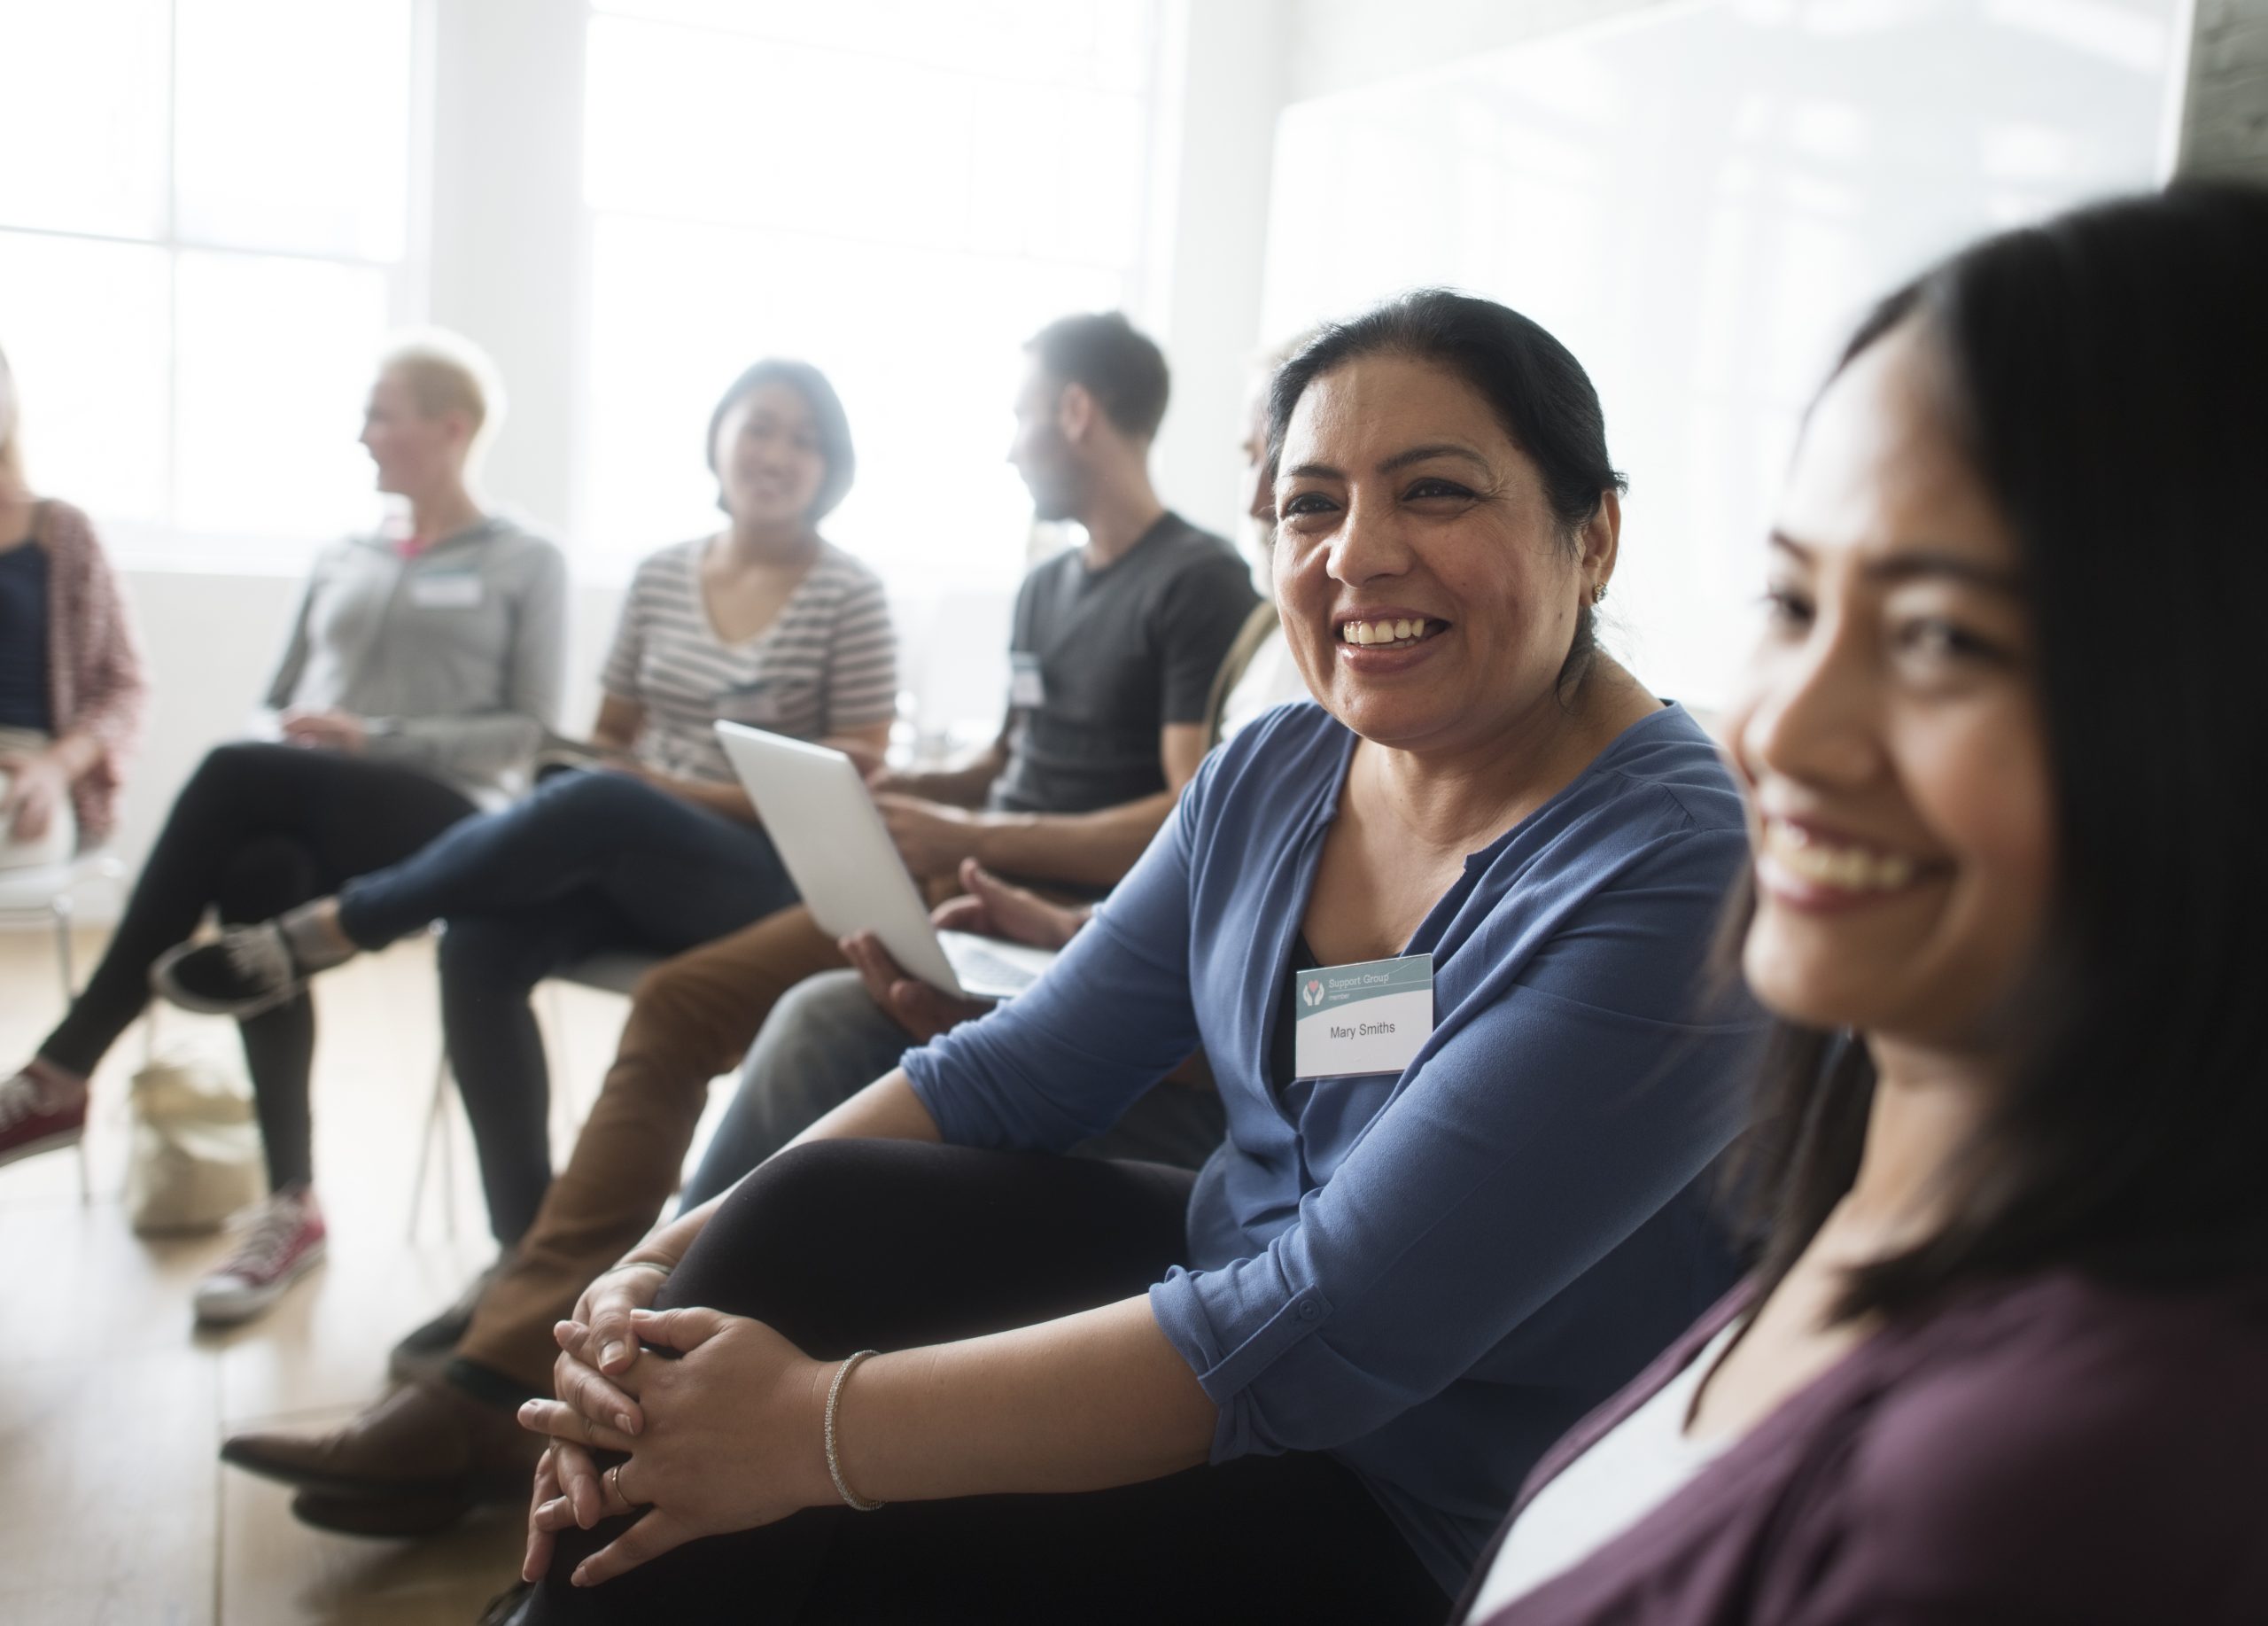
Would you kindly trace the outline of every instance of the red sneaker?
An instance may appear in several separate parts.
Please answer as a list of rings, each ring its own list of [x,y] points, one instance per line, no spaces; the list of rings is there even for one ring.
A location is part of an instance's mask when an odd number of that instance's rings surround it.
[[[56,1104],[52,1092],[27,1070],[0,1083],[0,1165],[50,1150],[74,1145],[82,1138],[87,1113],[87,1097],[83,1089],[67,1104]]]
[[[192,1299],[198,1321],[211,1325],[229,1325],[249,1319],[268,1309],[299,1277],[322,1259],[327,1232],[311,1190],[303,1188],[276,1193],[253,1210],[236,1252],[199,1281]]]

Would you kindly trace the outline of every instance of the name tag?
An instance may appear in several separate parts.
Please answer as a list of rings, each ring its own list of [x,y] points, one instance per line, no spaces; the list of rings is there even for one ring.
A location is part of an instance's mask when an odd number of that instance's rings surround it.
[[[1428,954],[1294,971],[1293,993],[1295,1004],[1295,1074],[1300,1079],[1402,1071],[1408,1067],[1432,1033],[1434,1021],[1432,955]]]
[[[1011,651],[1012,676],[1009,699],[1012,708],[1032,709],[1045,704],[1045,691],[1038,655],[1031,652]]]
[[[468,572],[426,573],[411,578],[409,585],[412,603],[422,608],[449,609],[477,609],[483,601],[483,583],[478,576]]]

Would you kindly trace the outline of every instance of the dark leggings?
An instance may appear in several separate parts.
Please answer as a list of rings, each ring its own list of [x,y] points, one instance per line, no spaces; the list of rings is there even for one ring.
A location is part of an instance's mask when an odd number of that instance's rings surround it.
[[[261,920],[338,889],[352,876],[395,863],[477,810],[463,794],[419,770],[338,753],[274,744],[225,745],[211,751],[179,796],[151,852],[98,967],[60,1023],[39,1047],[40,1056],[75,1073],[89,1074],[148,1003],[150,966],[160,953],[191,936],[208,906],[230,923]],[[239,1024],[256,1098],[272,1186],[277,1189],[312,1179],[309,1078],[315,1032],[312,1003],[305,995]]]
[[[576,1589],[566,1581],[575,1565],[627,1526],[626,1520],[567,1535],[531,1604],[532,1622],[908,1622],[1359,1620],[1370,1622],[1438,1622],[1449,1601],[1354,1474],[1325,1454],[1298,1453],[1198,1467],[1149,1482],[1080,1495],[991,1496],[897,1505],[865,1515],[840,1506],[809,1509],[770,1527],[691,1543],[599,1588]],[[765,1320],[813,1357],[832,1361],[864,1347],[891,1350],[1030,1324],[1140,1294],[1185,1253],[1184,1217],[1192,1174],[1156,1165],[884,1141],[836,1141],[783,1151],[737,1186],[663,1289],[656,1307],[699,1303]]]
[[[527,1231],[550,1181],[548,1063],[529,996],[542,979],[602,948],[674,954],[723,936],[795,902],[796,893],[769,840],[758,829],[704,810],[624,774],[571,772],[548,777],[525,799],[501,812],[462,822],[404,861],[354,879],[339,890],[339,926],[356,945],[374,949],[441,918],[449,923],[439,952],[444,1038],[477,1145],[493,1231],[508,1246]]]

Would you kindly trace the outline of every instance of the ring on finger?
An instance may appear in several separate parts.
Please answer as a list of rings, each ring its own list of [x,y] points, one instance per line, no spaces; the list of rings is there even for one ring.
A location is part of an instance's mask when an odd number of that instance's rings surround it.
[[[635,1505],[624,1490],[620,1477],[624,1463],[617,1463],[607,1473],[617,1498],[625,1508]]]

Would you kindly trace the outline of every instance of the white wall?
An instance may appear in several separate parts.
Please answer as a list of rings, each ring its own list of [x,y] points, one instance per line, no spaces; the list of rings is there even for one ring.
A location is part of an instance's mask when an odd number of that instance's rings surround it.
[[[1246,357],[1262,342],[1260,305],[1276,117],[1286,102],[1344,90],[1666,0],[1185,0],[1167,69],[1177,136],[1161,185],[1154,288],[1146,307],[1175,370],[1176,398],[1156,453],[1165,497],[1198,522],[1236,534],[1239,410]],[[578,199],[583,8],[553,0],[427,0],[431,226],[423,247],[430,319],[479,334],[512,385],[511,416],[486,470],[491,494],[555,531],[571,512],[576,456],[574,335],[580,331],[586,268]],[[120,852],[136,862],[180,784],[206,747],[237,729],[265,677],[297,584],[274,576],[185,574],[134,571],[126,581],[156,677],[150,735],[128,799]],[[2201,0],[2184,166],[2268,177],[2268,0]],[[570,724],[595,704],[591,679],[617,601],[613,587],[586,583],[575,594]]]
[[[1666,0],[1293,0],[1289,58],[1293,96],[1303,100],[1440,66],[1527,39],[1662,3]]]
[[[1259,331],[1275,124],[1288,91],[1293,0],[1200,1],[1187,7],[1187,33],[1179,55],[1179,81],[1166,111],[1178,136],[1169,232],[1163,235],[1158,338],[1172,368],[1172,403],[1154,451],[1153,466],[1165,500],[1193,522],[1235,540],[1242,536],[1242,407],[1250,355],[1272,338]]]
[[[586,287],[586,253],[580,196],[585,7],[553,0],[434,0],[429,308],[431,322],[478,337],[509,384],[509,420],[485,471],[493,494],[555,525],[571,513],[577,447],[577,344]]]

